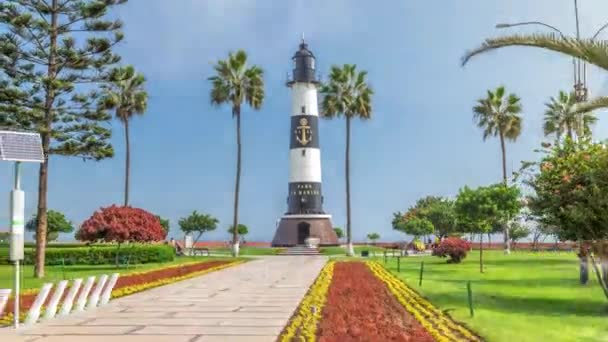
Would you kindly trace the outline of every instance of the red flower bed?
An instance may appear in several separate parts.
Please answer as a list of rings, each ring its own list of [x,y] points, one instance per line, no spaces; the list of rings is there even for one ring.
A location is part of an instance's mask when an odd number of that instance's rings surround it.
[[[141,285],[162,279],[166,279],[184,276],[196,272],[231,263],[231,261],[211,261],[193,264],[189,264],[181,266],[172,265],[161,269],[146,271],[120,276],[114,288],[114,291],[123,288],[136,285]],[[22,313],[26,313],[35,300],[37,293],[32,293],[21,296],[20,307]],[[14,311],[14,301],[11,297],[4,311],[4,316]],[[69,291],[70,282],[62,297],[61,304]],[[45,301],[48,302],[53,294],[53,288]],[[74,301],[76,301],[80,292],[84,286],[84,282],[83,283]],[[120,273],[119,268],[115,271]],[[115,272],[111,270],[110,274]],[[84,281],[88,277],[84,277]]]
[[[340,341],[401,341],[432,342],[433,338],[415,318],[411,316],[388,290],[385,284],[375,277],[364,263],[356,262],[340,262],[335,264],[333,275],[317,336],[321,342]]]
[[[155,270],[143,273],[130,274],[119,277],[116,285],[114,289],[120,289],[124,287],[143,284],[157,280],[167,278],[171,278],[183,276],[187,274],[204,270],[229,263],[231,261],[210,261],[206,262],[175,267],[172,267]]]

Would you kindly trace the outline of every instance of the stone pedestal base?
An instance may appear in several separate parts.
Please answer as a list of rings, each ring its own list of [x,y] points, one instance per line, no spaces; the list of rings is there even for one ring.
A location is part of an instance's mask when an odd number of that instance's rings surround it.
[[[286,215],[281,218],[279,225],[272,241],[272,247],[289,247],[299,245],[305,245],[307,238],[312,237],[319,238],[319,246],[334,246],[338,245],[338,239],[331,222],[331,215]]]

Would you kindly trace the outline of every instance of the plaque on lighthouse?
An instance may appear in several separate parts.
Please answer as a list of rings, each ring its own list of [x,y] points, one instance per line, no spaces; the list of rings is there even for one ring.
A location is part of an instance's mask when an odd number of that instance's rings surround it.
[[[292,95],[291,126],[289,157],[290,162],[287,204],[287,211],[280,220],[271,245],[278,247],[304,245],[307,238],[318,238],[320,245],[338,245],[338,239],[331,222],[331,215],[323,211],[323,202],[321,172],[321,160],[318,118],[317,88],[319,84],[315,70],[315,57],[303,39],[292,59],[294,65],[291,76],[287,83]]]
[[[300,126],[298,126],[295,132],[297,141],[303,146],[305,146],[311,141],[312,133],[311,128],[308,124],[308,120],[304,117],[303,117],[299,120]]]

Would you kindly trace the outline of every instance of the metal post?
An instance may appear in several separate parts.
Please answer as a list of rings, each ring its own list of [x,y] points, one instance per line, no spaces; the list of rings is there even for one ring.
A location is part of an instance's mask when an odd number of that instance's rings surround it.
[[[472,296],[471,282],[469,280],[467,283],[468,301],[470,312],[470,317],[474,317],[473,301]]]
[[[424,267],[424,262],[422,261],[421,263],[419,279],[419,286],[423,285],[422,284],[423,275]]]
[[[15,162],[14,169],[14,189],[16,190],[20,190],[21,177],[20,176],[20,162]]]
[[[20,261],[16,258],[14,266],[14,319],[13,324],[15,329],[19,328],[20,312]],[[21,181],[20,176],[20,162],[15,162],[14,167],[14,190],[20,190],[20,185]],[[12,210],[11,215],[11,227],[16,225],[14,221],[15,215],[15,209],[14,205],[11,205]],[[15,250],[23,247],[12,246],[13,250]],[[13,238],[12,240],[13,244],[17,240]],[[12,228],[10,233],[15,234]],[[24,223],[16,223],[19,225]]]
[[[397,269],[399,273],[400,271],[400,258],[402,257],[398,256],[397,259]]]
[[[15,261],[14,274],[14,294],[15,292],[14,301],[14,321],[13,321],[15,329],[19,328],[19,320],[20,306],[19,308],[20,300],[20,291],[19,293],[20,285],[20,265],[19,260]]]
[[[0,130],[0,161],[14,161],[14,186],[10,194],[10,242],[9,259],[14,265],[14,284],[15,288],[14,307],[14,326],[16,329],[19,325],[20,311],[19,305],[20,299],[21,275],[20,263],[24,258],[24,224],[25,218],[24,214],[25,200],[24,192],[20,188],[21,183],[20,166],[21,162],[31,162],[42,163],[45,161],[40,134],[31,132],[19,132]]]

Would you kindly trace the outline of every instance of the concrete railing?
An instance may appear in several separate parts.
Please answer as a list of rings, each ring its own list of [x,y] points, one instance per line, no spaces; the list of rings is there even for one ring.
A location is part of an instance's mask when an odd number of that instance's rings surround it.
[[[0,317],[2,317],[3,316],[4,310],[7,304],[11,293],[11,289],[0,289]]]
[[[59,281],[52,292],[53,287],[53,283],[45,283],[38,293],[33,303],[30,307],[25,320],[25,325],[31,325],[39,321],[42,311],[43,305],[45,306],[43,320],[50,320],[57,316],[66,316],[73,312],[80,312],[108,304],[111,297],[111,293],[119,277],[119,273],[115,273],[110,276],[106,275],[101,275],[97,281],[95,276],[89,276],[83,286],[83,279],[74,279],[65,297],[64,294],[68,286],[68,280]],[[10,289],[0,289],[0,317],[4,314],[4,310],[8,301],[11,291]]]

